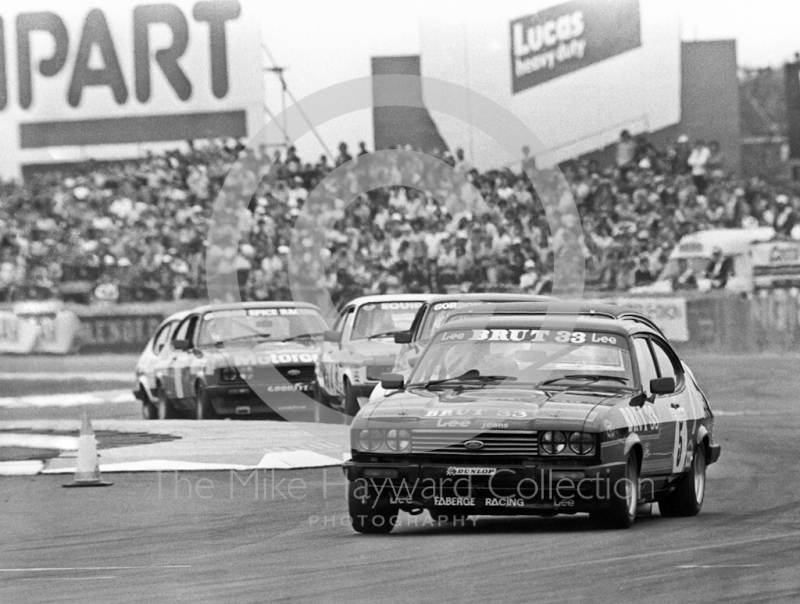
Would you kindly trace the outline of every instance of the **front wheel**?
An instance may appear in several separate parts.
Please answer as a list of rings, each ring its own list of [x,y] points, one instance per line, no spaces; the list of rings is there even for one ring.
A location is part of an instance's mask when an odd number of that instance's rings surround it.
[[[676,489],[659,502],[659,511],[663,517],[688,517],[697,515],[701,511],[704,499],[706,480],[706,452],[704,443],[699,443],[696,447],[690,471],[686,475],[679,479],[679,483]]]
[[[396,524],[399,511],[398,506],[392,506],[387,502],[377,498],[375,494],[368,498],[363,497],[365,490],[365,486],[356,482],[349,482],[348,487],[348,509],[353,528],[356,532],[364,534],[387,534],[391,532]]]
[[[207,394],[205,387],[202,383],[198,383],[195,392],[195,420],[213,419],[217,419],[218,415],[214,409],[212,404]]]
[[[152,403],[149,399],[149,397],[143,386],[140,389],[141,394],[142,408],[142,413],[143,419],[148,420],[155,420],[158,416],[158,411],[157,406]]]
[[[344,387],[345,394],[344,409],[346,415],[354,418],[360,409],[360,405],[357,397],[355,388],[346,379]]]
[[[635,519],[638,506],[639,476],[639,468],[635,454],[631,453],[627,459],[624,478],[615,482],[610,489],[611,504],[609,508],[590,512],[591,522],[601,528],[618,529],[625,529],[631,527]]]

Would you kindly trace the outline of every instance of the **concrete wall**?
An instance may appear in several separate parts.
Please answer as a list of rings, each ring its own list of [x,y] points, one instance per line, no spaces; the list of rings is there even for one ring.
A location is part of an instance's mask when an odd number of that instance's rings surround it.
[[[739,114],[739,101],[736,48],[736,40],[682,42],[681,61],[682,82],[681,97],[681,131],[693,139],[718,140],[724,153],[726,170],[739,174],[741,166],[741,136]]]

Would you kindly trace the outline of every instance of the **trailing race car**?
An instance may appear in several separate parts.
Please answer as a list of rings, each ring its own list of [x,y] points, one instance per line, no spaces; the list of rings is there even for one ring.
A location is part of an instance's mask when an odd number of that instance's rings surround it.
[[[148,343],[137,364],[135,395],[142,401],[144,418],[166,419],[187,414],[197,419],[210,419],[228,415],[279,415],[287,419],[312,419],[316,417],[317,406],[313,398],[315,383],[315,365],[319,352],[319,341],[328,326],[318,308],[310,304],[290,302],[250,302],[252,303],[211,305],[177,313],[164,320]]]
[[[373,389],[379,382],[381,373],[392,371],[400,346],[394,342],[394,335],[409,329],[417,312],[424,302],[433,296],[424,294],[370,295],[355,299],[345,306],[332,331],[326,331],[317,370],[319,402],[332,408],[341,407],[347,415],[354,416],[360,408],[359,397],[369,397]]]
[[[408,331],[397,332],[394,336],[394,341],[401,345],[391,372],[408,376],[419,355],[428,343],[433,333],[453,314],[468,308],[483,307],[499,303],[522,302],[542,302],[552,299],[547,296],[520,294],[490,293],[469,293],[467,294],[453,294],[437,296],[425,302],[418,311]],[[383,396],[387,393],[379,383],[371,393],[370,400],[374,400]]]
[[[662,516],[692,516],[700,512],[705,496],[706,466],[717,461],[721,450],[714,438],[714,416],[691,371],[648,318],[623,309],[590,313],[569,305],[562,315],[556,307],[546,315],[461,317],[446,323],[433,338],[407,380],[402,375],[384,374],[382,384],[393,393],[364,407],[351,424],[352,459],[343,466],[349,482],[349,511],[356,532],[391,532],[400,509],[416,514],[426,509],[441,521],[477,514],[500,515],[548,515],[588,512],[595,524],[622,529],[632,525],[639,505],[657,501]]]

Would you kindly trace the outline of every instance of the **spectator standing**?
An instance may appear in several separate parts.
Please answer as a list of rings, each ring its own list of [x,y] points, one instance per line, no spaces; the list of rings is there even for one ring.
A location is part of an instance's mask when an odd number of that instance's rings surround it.
[[[535,157],[530,155],[530,147],[526,145],[522,147],[522,156],[521,165],[522,171],[526,173],[530,172],[535,173],[537,169],[536,161]]]
[[[645,286],[654,282],[655,276],[650,267],[650,259],[645,255],[641,255],[638,259],[637,265],[634,271],[633,278],[634,286]]]
[[[341,141],[338,147],[339,154],[336,160],[336,165],[337,167],[353,159],[348,150],[347,144]]]
[[[696,290],[698,287],[696,277],[686,258],[678,258],[678,272],[672,282],[672,288],[674,291],[685,290]]]
[[[698,140],[695,145],[688,159],[688,163],[691,168],[693,182],[699,195],[705,195],[708,181],[707,178],[707,164],[711,155],[711,151],[702,140]]]
[[[725,289],[728,279],[733,273],[733,260],[730,256],[724,257],[721,248],[715,247],[712,253],[712,260],[706,271],[705,277],[711,281],[711,287],[714,289]]]
[[[792,204],[789,203],[789,198],[785,195],[781,194],[776,197],[776,205],[774,222],[773,226],[778,236],[787,237],[791,237],[791,233],[797,222],[797,216]]]
[[[622,180],[626,179],[628,171],[633,168],[636,151],[636,142],[627,129],[620,132],[620,138],[617,144],[616,155],[616,164]]]
[[[677,140],[672,157],[672,171],[677,175],[685,174],[690,170],[688,160],[692,150],[689,143],[689,138],[685,135],[680,135]]]

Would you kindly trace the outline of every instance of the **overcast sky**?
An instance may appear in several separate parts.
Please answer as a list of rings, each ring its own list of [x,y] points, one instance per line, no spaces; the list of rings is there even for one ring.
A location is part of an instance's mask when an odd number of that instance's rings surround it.
[[[738,63],[745,67],[780,66],[800,49],[800,2],[796,0],[681,0],[682,36],[684,40],[732,38],[737,40]]]

